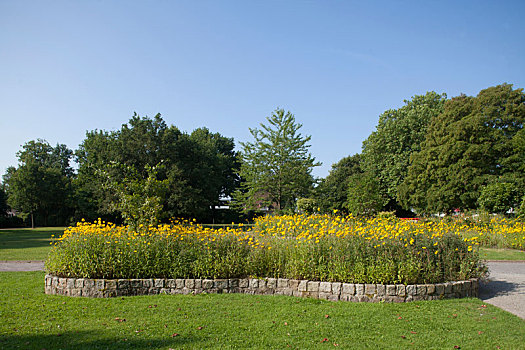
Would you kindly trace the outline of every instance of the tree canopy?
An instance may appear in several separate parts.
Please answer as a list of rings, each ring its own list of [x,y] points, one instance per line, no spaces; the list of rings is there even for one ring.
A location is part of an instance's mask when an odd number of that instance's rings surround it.
[[[429,92],[424,95],[416,95],[410,100],[404,100],[405,105],[398,109],[388,110],[381,114],[375,131],[363,142],[362,161],[362,169],[377,179],[380,194],[394,202],[399,202],[398,193],[398,187],[403,181],[407,174],[411,154],[420,150],[420,143],[424,140],[430,121],[442,112],[444,103],[447,95],[434,92]]]
[[[234,201],[236,205],[245,211],[256,210],[263,208],[272,208],[278,211],[295,209],[296,199],[303,197],[307,197],[313,188],[314,179],[311,173],[314,167],[320,165],[309,152],[309,146],[310,136],[303,136],[299,131],[303,124],[296,123],[294,115],[281,109],[276,109],[267,120],[268,124],[260,124],[260,129],[249,129],[255,141],[242,143],[240,176],[243,180],[241,187],[234,195]]]
[[[135,114],[128,123],[123,125],[120,130],[109,132],[96,130],[88,132],[77,153],[79,165],[78,176],[78,193],[85,207],[80,211],[84,213],[114,215],[120,214],[112,204],[119,200],[115,197],[115,192],[108,192],[99,185],[104,180],[98,174],[102,171],[109,172],[114,181],[121,182],[127,177],[123,169],[133,169],[135,180],[149,178],[148,169],[163,163],[156,176],[160,182],[166,180],[167,194],[162,203],[165,216],[172,217],[190,217],[202,220],[211,220],[213,215],[213,207],[220,204],[221,199],[231,194],[238,182],[237,174],[238,162],[233,140],[202,127],[189,134],[181,132],[174,126],[167,126],[159,114],[152,119]],[[108,169],[108,165],[113,163],[123,165]]]
[[[360,174],[362,173],[361,164],[361,154],[356,154],[344,158],[332,165],[332,168],[328,176],[320,181],[314,192],[317,204],[322,212],[332,212],[335,210],[342,212],[348,212],[348,208],[347,204],[348,196],[349,178],[354,175]]]
[[[28,141],[17,155],[20,164],[17,168],[13,167],[8,168],[4,178],[8,196],[8,203],[11,207],[25,215],[31,216],[33,228],[35,217],[41,225],[63,225],[67,220],[71,212],[72,203],[70,195],[71,191],[71,183],[74,172],[69,163],[72,157],[72,152],[64,145],[58,144],[53,148],[45,140]]]
[[[414,208],[422,213],[443,212],[450,212],[456,208],[465,209],[475,209],[483,186],[504,179],[512,180],[523,194],[523,173],[519,171],[523,165],[523,158],[520,158],[520,148],[515,146],[523,141],[523,124],[525,120],[525,96],[522,89],[512,89],[512,85],[504,84],[483,90],[475,97],[461,95],[446,102],[442,113],[432,119],[420,151],[412,154],[408,175],[400,188],[401,197],[405,206]]]

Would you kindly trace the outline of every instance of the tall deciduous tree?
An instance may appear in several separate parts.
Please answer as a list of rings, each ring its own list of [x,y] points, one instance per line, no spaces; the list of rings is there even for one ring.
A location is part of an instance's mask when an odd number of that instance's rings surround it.
[[[427,131],[427,127],[432,119],[443,111],[443,106],[447,95],[434,92],[429,92],[424,95],[416,95],[410,100],[405,100],[405,105],[398,109],[387,110],[380,116],[376,130],[363,142],[362,163],[363,170],[368,172],[370,176],[376,177],[381,195],[390,199],[392,206],[399,202],[398,187],[403,181],[407,173],[411,153],[420,151],[420,144],[424,139]]]
[[[297,199],[301,197],[307,197],[313,187],[314,179],[311,173],[314,167],[320,165],[309,152],[311,136],[303,136],[299,131],[303,124],[296,123],[294,115],[281,109],[277,109],[267,118],[268,124],[260,124],[260,129],[249,129],[255,141],[242,143],[240,175],[242,179],[241,190],[236,192],[234,198],[236,204],[246,211],[259,209],[265,207],[272,207],[278,211],[294,208]]]
[[[5,174],[4,179],[8,195],[8,204],[23,214],[31,216],[32,226],[34,228],[34,218],[37,217],[43,225],[54,224],[64,224],[70,215],[71,205],[71,183],[73,175],[73,170],[69,164],[73,152],[64,145],[51,146],[44,140],[26,142],[21,151],[17,153],[19,164],[18,168],[10,167]]]
[[[361,161],[361,154],[356,154],[354,155],[345,157],[333,165],[329,175],[321,181],[314,191],[315,198],[318,205],[322,212],[331,212],[335,210],[343,212],[347,212],[347,202],[348,196],[349,178],[354,175],[361,174],[362,170],[360,165]]]
[[[484,186],[494,182],[514,179],[517,186],[523,183],[523,173],[518,170],[523,165],[523,161],[515,163],[519,156],[523,125],[525,121],[525,96],[522,89],[512,89],[512,85],[505,84],[482,90],[476,97],[460,96],[445,102],[444,112],[432,120],[420,151],[412,155],[410,168],[400,191],[404,204],[421,212],[451,212],[454,208],[469,209],[476,208],[481,191]]]

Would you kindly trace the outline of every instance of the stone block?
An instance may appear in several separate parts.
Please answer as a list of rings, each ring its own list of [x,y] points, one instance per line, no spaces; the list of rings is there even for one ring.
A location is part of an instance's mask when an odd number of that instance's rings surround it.
[[[381,284],[377,284],[379,285],[376,285],[376,295],[382,297],[386,295],[386,286]]]
[[[291,296],[293,295],[294,290],[290,288],[283,288],[282,291],[282,295]]]
[[[332,294],[336,295],[340,295],[342,288],[342,283],[340,282],[332,282]]]
[[[195,283],[194,279],[186,279],[185,282],[185,287],[189,289],[193,289],[195,287]]]
[[[105,285],[105,289],[108,290],[116,290],[117,288],[117,281],[115,280],[106,280]]]
[[[470,280],[468,281],[464,281],[463,284],[463,290],[466,291],[470,292],[472,286],[472,282]]]
[[[396,295],[401,297],[405,297],[407,294],[406,290],[406,286],[404,285],[396,285]]]
[[[426,285],[416,285],[416,295],[421,296],[423,296],[427,295],[427,290]]]
[[[342,293],[348,295],[354,295],[355,293],[355,284],[345,283],[343,283],[342,286]]]
[[[197,289],[202,289],[202,279],[195,279],[194,282],[194,288]]]
[[[319,288],[320,282],[316,281],[308,281],[307,286],[307,291],[310,292],[319,292]]]
[[[326,292],[319,292],[318,295],[319,299],[328,300],[328,298],[333,294]]]
[[[340,300],[340,296],[338,295],[330,294],[327,299],[327,300],[332,301],[338,301]]]
[[[209,279],[204,279],[202,282],[202,288],[205,290],[212,289],[214,285],[214,281]]]
[[[261,289],[266,289],[267,287],[267,283],[265,279],[259,279],[258,282],[259,280],[259,284],[258,288]]]
[[[455,293],[460,294],[462,290],[462,282],[453,282],[452,286],[453,288],[453,293]]]
[[[364,294],[370,296],[372,296],[376,294],[376,285],[374,284],[365,284],[365,290]]]
[[[154,286],[154,279],[142,279],[142,287],[150,289],[149,288],[155,287]],[[162,287],[164,286],[160,286],[158,287]]]
[[[274,278],[267,278],[266,281],[266,285],[267,283],[266,287],[269,288],[275,289],[277,286],[277,280]]]
[[[156,288],[160,288],[167,287],[166,285],[166,281],[163,279],[154,279],[152,283],[154,284],[152,286]],[[144,285],[145,287],[147,286],[145,285]]]
[[[59,279],[58,277],[53,277],[52,279],[52,283],[51,285],[56,287],[60,284],[58,283]]]
[[[365,295],[360,295],[356,297],[359,302],[371,302],[372,299],[369,296]]]
[[[445,291],[445,287],[444,284],[440,283],[436,284],[435,285],[435,294],[438,295],[444,295]]]
[[[83,288],[84,286],[84,279],[82,278],[78,278],[80,279],[76,279],[74,285],[75,288]]]
[[[444,284],[444,290],[445,288],[444,294],[451,294],[452,292],[452,284],[449,282],[448,282]]]
[[[65,289],[67,286],[67,278],[59,278],[58,283],[58,287],[62,289]]]
[[[298,285],[297,290],[301,292],[305,292],[307,291],[308,281],[306,280],[301,280]]]
[[[228,289],[228,280],[226,279],[218,279],[214,280],[214,288],[224,290],[224,289]]]
[[[278,279],[277,280],[277,288],[282,289],[289,288],[289,280],[287,279],[280,278]]]
[[[431,295],[435,294],[436,290],[436,286],[433,284],[427,284],[425,285],[426,287],[426,291],[427,295]]]
[[[406,294],[410,296],[418,295],[417,294],[417,290],[416,285],[407,285],[406,288]]]
[[[318,291],[321,293],[330,293],[332,292],[331,287],[332,287],[330,282],[320,282],[319,284]]]
[[[248,288],[249,286],[249,279],[240,279],[239,282],[239,287],[242,288]]]
[[[351,296],[350,295],[348,301],[351,302],[359,302],[360,300],[360,296],[354,295]]]
[[[235,278],[231,279],[228,280],[228,285],[230,289],[237,288],[239,287],[239,279]]]
[[[176,280],[174,279],[167,279],[165,282],[165,287],[168,288],[176,288]],[[164,287],[163,285],[162,287]]]
[[[140,288],[142,285],[142,280],[138,279],[131,279],[130,282],[130,288],[137,289],[135,288]]]
[[[302,297],[306,296],[302,294],[304,293],[308,293],[307,292],[295,290],[292,290],[292,295],[295,297]]]
[[[129,289],[130,285],[130,284],[129,280],[125,279],[118,279],[117,282],[117,289]],[[86,287],[90,287],[90,282],[92,282],[92,280],[90,280],[86,279],[84,282],[84,286]],[[93,285],[94,287],[94,282]]]
[[[289,281],[288,279],[289,288],[293,289],[294,290],[298,290],[298,287],[300,282],[299,280],[291,279]]]
[[[184,288],[185,284],[185,280],[183,279],[176,279],[176,287],[177,289],[181,289]]]
[[[319,299],[319,292],[317,291],[308,291],[307,293],[308,297],[316,299]]]
[[[103,297],[105,298],[116,297],[116,290],[114,289],[110,289],[112,290],[105,289],[107,290],[103,291]]]
[[[355,285],[356,291],[356,295],[360,296],[365,294],[365,285],[363,284],[357,284]]]
[[[396,290],[396,286],[394,285],[387,285],[386,288],[386,295],[391,296],[395,296],[397,294]]]
[[[259,286],[259,280],[257,279],[250,279],[249,282],[249,288],[252,289],[257,289]]]

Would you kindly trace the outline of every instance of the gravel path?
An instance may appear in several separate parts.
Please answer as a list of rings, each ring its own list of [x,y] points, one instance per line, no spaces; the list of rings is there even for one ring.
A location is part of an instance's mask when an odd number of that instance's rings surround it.
[[[39,271],[44,270],[44,261],[25,260],[23,261],[0,261],[0,271]]]
[[[497,306],[518,316],[525,320],[525,261],[518,262],[506,261],[492,261],[487,263],[491,274],[487,283],[481,283],[479,298],[488,303]],[[0,271],[39,271],[44,269],[44,261],[0,261]]]
[[[488,283],[482,283],[479,290],[480,292],[479,298],[488,303],[510,312],[525,320],[525,262],[514,262],[492,261],[487,264],[489,268],[490,274]]]

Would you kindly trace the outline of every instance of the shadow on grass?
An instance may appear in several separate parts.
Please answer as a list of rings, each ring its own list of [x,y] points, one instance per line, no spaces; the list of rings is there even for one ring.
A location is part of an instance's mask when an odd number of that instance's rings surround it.
[[[494,280],[495,281],[481,282],[479,288],[479,298],[482,300],[486,300],[495,297],[503,295],[507,295],[507,294],[516,290],[519,286],[518,284],[504,281]]]
[[[59,236],[62,232],[60,229],[54,230],[39,231],[38,229],[33,230],[29,229],[21,229],[17,230],[4,230],[0,231],[0,249],[16,249],[29,248],[48,247],[52,235]]]
[[[92,331],[90,332],[66,332],[62,334],[45,334],[23,335],[10,334],[8,335],[0,335],[0,349],[7,349],[73,349],[77,350],[90,349],[153,349],[169,347],[178,348],[183,348],[190,347],[194,339],[191,337],[178,336],[165,339],[140,339],[140,336],[132,335],[128,337],[116,338],[101,338],[97,332]]]

